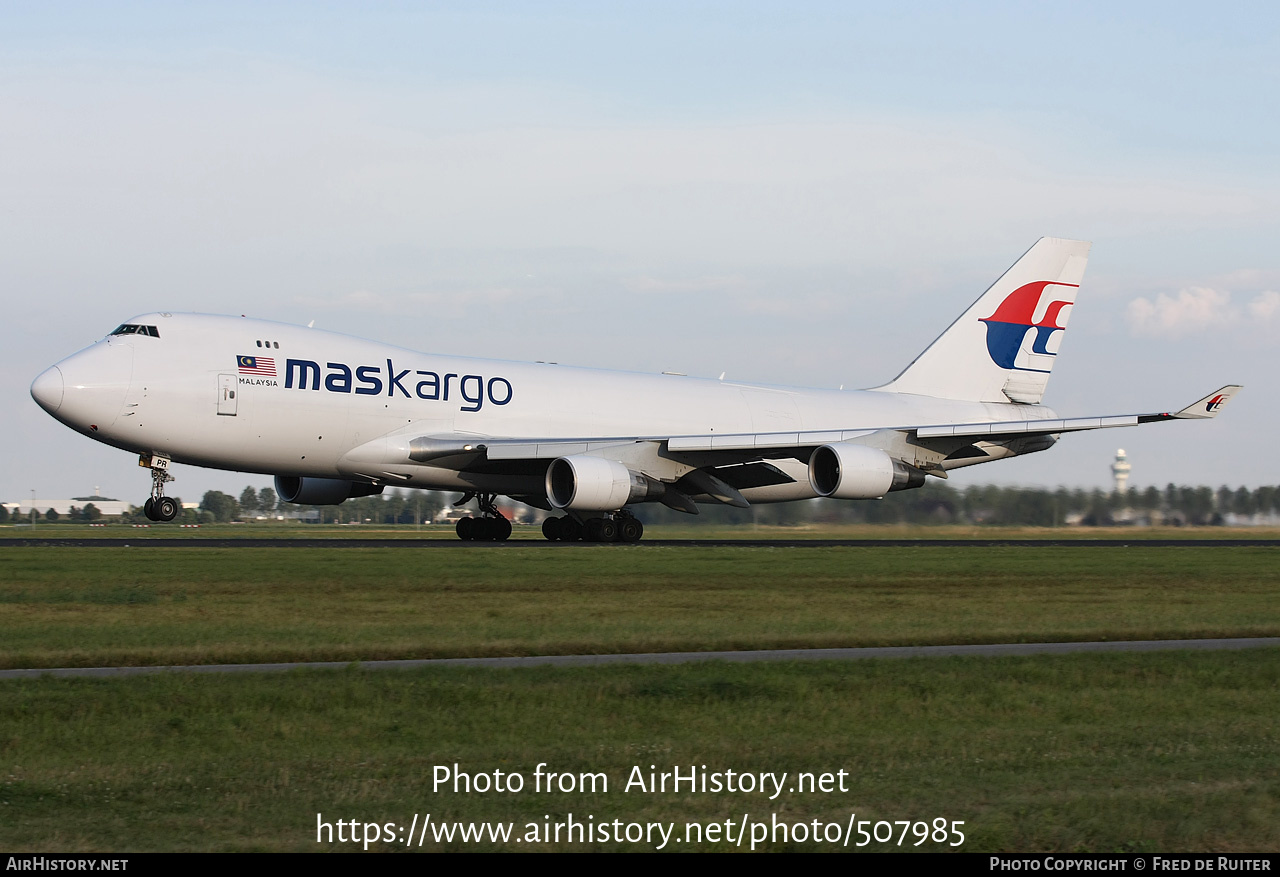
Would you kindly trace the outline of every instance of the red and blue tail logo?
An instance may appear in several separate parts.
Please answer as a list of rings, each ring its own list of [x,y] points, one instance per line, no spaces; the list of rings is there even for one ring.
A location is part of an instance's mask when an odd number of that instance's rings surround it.
[[[1217,394],[1206,403],[1205,411],[1210,413],[1221,407],[1228,397],[1224,394]]]
[[[992,360],[1002,368],[1047,373],[1049,368],[1032,368],[1016,363],[1028,331],[1033,328],[1036,333],[1030,353],[1047,356],[1056,356],[1056,352],[1047,348],[1054,333],[1066,330],[1060,323],[1061,312],[1073,302],[1066,300],[1052,300],[1047,304],[1039,321],[1034,320],[1046,287],[1053,286],[1078,288],[1078,284],[1067,284],[1050,281],[1040,281],[1023,285],[1008,295],[990,317],[980,319],[987,327],[987,347]]]

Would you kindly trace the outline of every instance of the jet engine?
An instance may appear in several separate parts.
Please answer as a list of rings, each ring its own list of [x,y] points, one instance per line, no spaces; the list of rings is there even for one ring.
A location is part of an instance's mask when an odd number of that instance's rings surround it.
[[[282,500],[292,503],[308,505],[334,505],[342,503],[345,499],[381,494],[384,486],[361,482],[354,482],[345,480],[313,477],[296,477],[276,476],[275,481],[276,492]]]
[[[919,487],[924,483],[926,473],[889,456],[882,450],[862,445],[841,442],[822,446],[813,451],[809,464],[809,476],[811,485],[818,496],[845,499],[869,499],[880,498],[888,492]]]
[[[665,485],[661,482],[630,470],[622,463],[595,456],[576,455],[555,459],[547,470],[545,482],[548,501],[554,508],[582,511],[616,511],[631,502],[660,500],[665,493]]]

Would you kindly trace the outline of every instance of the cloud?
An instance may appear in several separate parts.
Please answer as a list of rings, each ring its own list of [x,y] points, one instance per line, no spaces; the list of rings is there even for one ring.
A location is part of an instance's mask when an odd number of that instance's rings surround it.
[[[1259,321],[1271,321],[1280,311],[1280,293],[1273,291],[1264,291],[1248,304],[1247,309],[1252,318]]]
[[[1187,287],[1172,295],[1161,293],[1157,295],[1154,302],[1144,297],[1133,300],[1126,310],[1132,334],[1143,336],[1178,337],[1241,323],[1246,314],[1253,323],[1267,323],[1280,314],[1280,293],[1269,291],[1260,292],[1242,308],[1234,304],[1230,292],[1209,287]]]
[[[528,298],[528,291],[505,287],[461,288],[428,291],[382,292],[364,289],[330,295],[301,295],[293,297],[293,302],[300,307],[327,311],[348,312],[353,310],[386,315],[404,315],[408,313],[429,313],[438,318],[460,319],[474,312],[482,312],[497,307],[503,307]]]
[[[675,294],[680,295],[704,292],[717,292],[739,288],[745,286],[745,278],[740,275],[723,275],[721,276],[681,277],[669,279],[650,276],[640,276],[623,279],[622,285],[630,291],[647,294]]]

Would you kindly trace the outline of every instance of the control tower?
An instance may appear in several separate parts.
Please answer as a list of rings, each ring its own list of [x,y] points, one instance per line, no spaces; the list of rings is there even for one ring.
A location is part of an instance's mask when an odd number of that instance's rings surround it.
[[[1117,449],[1115,460],[1111,466],[1111,470],[1115,481],[1115,485],[1114,490],[1116,495],[1123,495],[1127,493],[1127,483],[1129,478],[1131,467],[1127,460],[1126,454],[1123,449]]]

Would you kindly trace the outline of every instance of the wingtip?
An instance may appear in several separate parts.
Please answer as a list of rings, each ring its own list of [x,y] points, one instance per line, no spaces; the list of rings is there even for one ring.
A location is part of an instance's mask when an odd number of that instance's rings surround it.
[[[1242,389],[1244,385],[1227,385],[1214,392],[1200,399],[1173,415],[1175,418],[1190,419],[1209,419],[1217,416],[1225,405]]]

